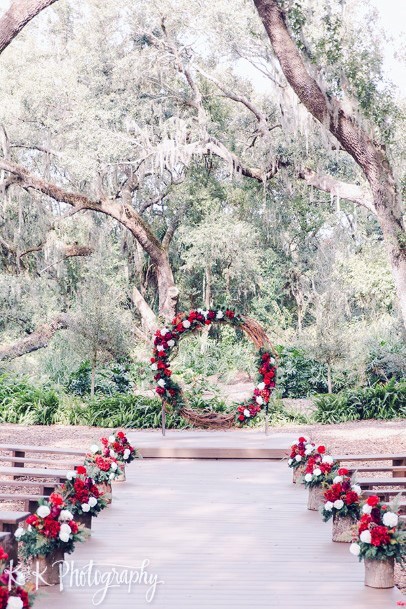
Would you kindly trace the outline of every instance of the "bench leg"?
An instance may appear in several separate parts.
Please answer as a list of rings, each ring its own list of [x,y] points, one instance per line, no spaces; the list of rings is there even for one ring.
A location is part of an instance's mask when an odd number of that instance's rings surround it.
[[[16,565],[18,561],[18,543],[14,535],[10,534],[4,539],[0,543],[0,545],[3,549],[7,553],[9,557],[9,561],[13,560],[13,564]]]
[[[394,467],[395,466],[406,466],[406,459],[394,459],[392,463]],[[396,477],[406,477],[406,471],[404,472],[396,472]],[[392,475],[395,476],[395,474]]]
[[[48,486],[44,485],[43,488],[43,494],[48,497],[54,492],[55,488],[54,486]]]
[[[13,457],[24,458],[25,456],[25,451],[16,451],[16,450],[11,452]],[[20,462],[13,462],[12,465],[14,467],[20,467],[24,468],[24,463]]]

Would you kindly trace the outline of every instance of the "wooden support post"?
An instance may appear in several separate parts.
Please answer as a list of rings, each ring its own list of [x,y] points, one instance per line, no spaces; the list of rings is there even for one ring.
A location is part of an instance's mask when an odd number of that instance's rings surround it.
[[[14,457],[21,458],[25,458],[25,451],[21,451],[13,450],[12,452],[12,456]],[[24,463],[22,462],[12,462],[12,467],[24,467]]]
[[[405,466],[406,464],[406,459],[393,459],[392,464],[394,466]],[[406,471],[404,472],[396,472],[396,477],[406,477]],[[393,476],[395,475],[394,473]]]
[[[166,416],[165,403],[163,399],[162,402],[162,435],[165,436],[166,428]]]
[[[268,413],[268,409],[269,403],[266,404],[265,413],[265,435],[268,436],[269,434],[269,426]]]

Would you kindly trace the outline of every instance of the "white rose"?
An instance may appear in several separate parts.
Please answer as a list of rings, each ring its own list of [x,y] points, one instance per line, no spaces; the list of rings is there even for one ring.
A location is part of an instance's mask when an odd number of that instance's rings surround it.
[[[397,526],[399,519],[397,515],[397,514],[387,511],[383,516],[383,524],[388,527],[392,528]]]
[[[307,473],[305,476],[305,480],[306,482],[310,482],[311,481],[313,476],[311,475],[313,474]]]
[[[342,509],[344,505],[344,502],[340,499],[335,501],[334,502],[334,508],[336,508],[338,510]]]
[[[342,476],[337,476],[333,479],[333,483],[336,484],[342,482],[343,480]]]
[[[314,451],[311,449],[306,449],[305,451],[305,455],[307,456],[312,455],[310,454]]]
[[[99,446],[95,444],[94,444],[90,447],[90,451],[94,454],[98,452],[99,450]]]
[[[264,382],[260,382],[257,386],[258,389],[262,391],[263,390],[265,389],[265,384]]]
[[[183,327],[187,329],[188,328],[191,326],[191,322],[188,320],[183,320],[182,323]]]
[[[362,490],[360,486],[355,484],[356,485],[352,485],[352,490],[358,494],[360,496],[362,494]]]
[[[162,352],[164,351],[164,347],[162,345],[158,345],[156,348],[158,352]]]
[[[315,448],[311,443],[307,442],[305,445],[305,449],[308,450],[313,450]]]
[[[77,476],[76,472],[73,470],[69,471],[68,471],[66,475],[67,479],[71,481],[72,480]]]
[[[261,396],[257,396],[256,398],[256,402],[258,405],[262,405],[264,402],[262,397]]]
[[[217,320],[218,319],[222,319],[224,317],[224,313],[220,310],[219,310],[216,315]]]
[[[354,555],[354,556],[358,556],[360,553],[360,547],[358,543],[352,543],[349,548],[350,553]]]
[[[301,455],[296,455],[295,458],[296,461],[299,462],[303,459],[302,458]]]
[[[95,507],[97,504],[97,499],[94,497],[90,497],[88,503],[91,508]]]
[[[111,458],[115,458],[116,456],[116,452],[114,450],[110,449],[109,454],[109,455]]]
[[[365,514],[370,514],[372,510],[372,507],[367,504],[364,504],[362,508],[362,512]]]
[[[330,455],[324,455],[322,458],[322,462],[328,464],[332,464],[334,460],[333,459]]]
[[[37,510],[38,517],[45,518],[50,515],[51,511],[49,507],[45,505],[41,505]]]
[[[249,418],[251,415],[250,411],[248,409],[244,409],[244,416],[247,418]]]
[[[163,388],[164,386],[165,388],[166,382],[164,379],[159,379],[157,383],[158,385],[159,386]]]
[[[111,465],[111,469],[114,471],[116,471],[118,467],[117,464],[118,463],[113,462]]]
[[[322,472],[319,468],[315,468],[313,471],[313,475],[315,476],[319,476],[323,473]]]
[[[81,508],[84,513],[89,512],[90,510],[90,504],[88,503],[83,503],[82,505],[81,503]]]
[[[7,603],[6,608],[7,609],[22,609],[24,605],[23,606],[23,602],[21,598],[17,596],[10,596]]]
[[[361,532],[360,536],[360,540],[365,543],[370,544],[371,542],[371,534],[369,530],[365,530]]]
[[[155,363],[154,362],[151,366],[151,370],[156,371],[158,368],[157,364]]]
[[[288,461],[288,465],[290,466],[293,462],[293,460],[291,457]]]
[[[128,448],[124,450],[123,456],[124,460],[127,460],[129,457],[131,453],[130,448],[129,450]]]
[[[161,336],[164,336],[170,331],[165,327],[160,330]]]
[[[111,474],[110,472],[109,479],[112,480],[115,478],[115,474],[113,471]]]
[[[69,542],[70,535],[67,533],[63,533],[65,532],[60,531],[59,536],[59,538],[61,541],[66,543]]]
[[[172,339],[171,339],[167,341],[168,346],[172,348],[175,344],[175,341]]]
[[[324,506],[324,509],[327,511],[331,511],[333,507],[334,504],[330,501],[327,501]]]
[[[59,516],[59,520],[62,521],[68,521],[73,520],[73,514],[68,510],[62,510]]]
[[[70,535],[72,531],[70,526],[68,525],[69,524],[63,523],[60,528],[60,532],[65,534]]]
[[[108,439],[109,443],[113,443],[117,440],[116,439],[115,435],[110,435]]]
[[[18,571],[16,578],[16,582],[18,586],[24,586],[26,582],[26,577],[23,573],[19,572]]]
[[[23,527],[20,527],[15,531],[14,536],[17,538],[15,539],[20,539],[20,538],[24,533],[25,531]]]

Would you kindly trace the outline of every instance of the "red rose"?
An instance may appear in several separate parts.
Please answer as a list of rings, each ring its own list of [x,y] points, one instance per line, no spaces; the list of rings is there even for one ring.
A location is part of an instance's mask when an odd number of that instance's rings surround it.
[[[302,443],[306,442],[306,438],[302,437],[299,437],[298,441]]]
[[[51,517],[49,516],[44,519],[44,525],[43,534],[47,537],[54,538],[58,537],[60,531],[60,527],[61,527],[60,523]]]
[[[367,500],[367,504],[372,507],[373,507],[377,506],[380,500],[378,496],[369,496]]]
[[[385,526],[376,526],[371,528],[371,544],[375,546],[386,545],[390,543],[390,536],[388,530]]]
[[[238,417],[239,422],[240,421],[244,421],[245,419],[245,418],[244,414],[240,414]]]
[[[349,470],[345,468],[340,468],[338,471],[338,475],[343,476],[347,476],[349,474]]]
[[[153,357],[151,357],[150,360],[151,363],[155,363],[156,361],[157,360]]]
[[[324,445],[320,445],[317,449],[317,452],[320,454],[324,454],[326,451],[326,449]]]
[[[209,310],[207,314],[207,318],[208,320],[212,320],[215,319],[216,315],[216,312],[212,310]]]
[[[6,553],[2,547],[0,547],[0,561],[4,561],[8,560],[8,554]]]
[[[31,516],[28,516],[25,522],[29,525],[34,526],[38,523],[39,519],[37,515],[33,514],[29,515]]]
[[[172,371],[168,368],[166,370],[165,368],[164,374],[169,377],[172,375]]]
[[[54,506],[58,506],[59,507],[63,505],[64,504],[64,500],[62,496],[59,494],[54,492],[50,495],[49,500]]]
[[[78,524],[74,521],[72,520],[68,522],[68,526],[69,525],[71,529],[73,534],[76,534],[78,531]]]
[[[225,314],[227,318],[232,319],[235,317],[235,314],[233,310],[227,309],[226,308]]]
[[[126,437],[124,433],[125,432],[120,431],[116,434],[117,436],[117,437],[121,439],[125,439]]]
[[[77,474],[82,475],[86,475],[87,472],[86,467],[82,466],[78,466],[76,469]]]
[[[348,505],[355,504],[359,502],[359,497],[357,493],[353,491],[348,491],[343,498],[345,504]]]
[[[165,389],[159,386],[157,387],[156,388],[156,393],[157,393],[162,396],[163,395],[165,394]]]

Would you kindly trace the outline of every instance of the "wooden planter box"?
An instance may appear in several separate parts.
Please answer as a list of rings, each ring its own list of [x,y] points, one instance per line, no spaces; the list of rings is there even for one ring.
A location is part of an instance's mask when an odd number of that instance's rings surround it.
[[[323,488],[320,486],[309,487],[308,503],[307,506],[308,510],[317,511],[324,505],[324,501]]]
[[[294,484],[302,482],[301,481],[301,480],[305,473],[305,466],[302,465],[296,468],[292,468],[293,470],[293,480],[292,480]]]
[[[105,495],[104,498],[107,504],[111,504],[112,500],[112,488],[111,483],[107,482],[102,482],[104,483],[100,483],[96,484],[97,487],[100,493],[102,493]]]
[[[364,559],[365,571],[365,586],[376,588],[390,588],[394,587],[394,558],[390,558],[386,560],[378,560]]]
[[[62,548],[60,548],[45,556],[39,556],[32,559],[32,569],[42,576],[38,576],[38,586],[41,587],[49,585],[59,585],[60,581],[60,563],[64,561],[64,552]],[[36,576],[32,573],[31,578],[32,583],[37,584]]]
[[[354,519],[349,516],[341,516],[336,513],[333,517],[332,541],[336,542],[347,543],[351,543],[353,535],[352,533],[355,522]]]
[[[83,524],[86,528],[90,530],[92,525],[92,515],[89,513],[85,513],[81,515],[75,515],[75,521],[79,524]]]

